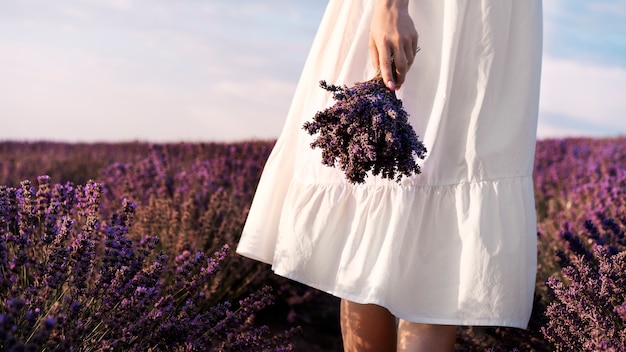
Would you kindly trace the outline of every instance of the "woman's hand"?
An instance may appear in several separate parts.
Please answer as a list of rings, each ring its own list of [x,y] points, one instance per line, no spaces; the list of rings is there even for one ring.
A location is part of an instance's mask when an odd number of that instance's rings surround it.
[[[413,22],[408,13],[408,0],[375,0],[375,7],[370,29],[370,36],[369,45],[371,58],[373,66],[379,68],[383,78],[389,89],[396,90],[400,88],[413,61],[417,50],[418,35]],[[395,65],[395,79],[392,70],[392,58]]]

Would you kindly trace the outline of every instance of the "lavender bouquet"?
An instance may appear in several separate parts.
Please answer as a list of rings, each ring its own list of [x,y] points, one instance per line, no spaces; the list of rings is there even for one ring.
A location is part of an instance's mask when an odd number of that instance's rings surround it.
[[[317,112],[312,121],[305,122],[303,128],[311,135],[320,134],[311,144],[311,148],[322,148],[322,164],[332,167],[338,167],[345,172],[346,178],[353,184],[366,182],[367,172],[400,182],[403,176],[409,176],[422,172],[414,157],[425,159],[426,149],[408,122],[408,114],[404,109],[401,100],[396,97],[395,93],[386,87],[381,77],[378,75],[374,78],[365,82],[356,83],[353,87],[329,85],[324,81],[320,81],[321,88],[331,92],[336,103],[325,110]]]

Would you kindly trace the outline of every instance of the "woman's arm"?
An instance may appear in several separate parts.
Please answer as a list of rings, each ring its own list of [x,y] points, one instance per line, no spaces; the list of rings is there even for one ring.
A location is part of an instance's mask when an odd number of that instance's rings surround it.
[[[398,90],[405,80],[406,74],[413,62],[417,49],[418,35],[413,22],[408,12],[408,4],[409,0],[376,0],[373,16],[370,29],[370,37],[369,44],[372,63],[375,67],[379,67],[383,78],[390,90]],[[391,65],[392,57],[395,64],[396,72],[395,80]]]

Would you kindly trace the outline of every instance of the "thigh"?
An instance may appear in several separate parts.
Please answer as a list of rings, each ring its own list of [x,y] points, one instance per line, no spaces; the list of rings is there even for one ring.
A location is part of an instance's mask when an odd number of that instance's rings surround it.
[[[379,351],[395,351],[397,334],[396,325],[396,318],[386,308],[372,304],[361,304],[342,299],[341,304],[341,327],[344,346],[344,351],[348,352]]]
[[[439,351],[443,352],[454,351],[454,347],[456,338],[457,327],[453,325],[441,325],[410,322],[400,319],[398,326],[398,335],[397,339],[398,343],[397,351],[413,352],[424,351],[435,352]]]

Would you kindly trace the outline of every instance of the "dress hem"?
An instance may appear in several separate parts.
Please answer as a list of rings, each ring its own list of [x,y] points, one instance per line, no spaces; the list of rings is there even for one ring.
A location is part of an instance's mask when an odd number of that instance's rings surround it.
[[[257,255],[248,250],[246,250],[238,246],[236,250],[236,253],[240,255],[248,258],[254,260],[264,263],[264,264],[273,265],[273,259],[268,259],[262,256]]]
[[[360,304],[373,304],[378,305],[386,309],[397,318],[411,322],[427,324],[443,325],[501,327],[509,327],[523,329],[527,329],[529,318],[525,323],[521,323],[511,320],[499,320],[474,318],[470,319],[442,317],[427,317],[414,314],[404,314],[396,310],[380,300],[368,300],[353,294],[340,292],[340,291],[310,282],[295,275],[290,275],[279,271],[272,267],[272,270],[275,274],[300,283],[324,292],[341,299],[345,299]]]
[[[320,291],[324,292],[341,299],[346,299],[361,304],[375,304],[383,307],[390,311],[397,318],[412,322],[428,324],[468,326],[480,326],[509,327],[523,329],[527,329],[528,323],[521,323],[509,320],[500,320],[496,321],[488,319],[464,319],[436,317],[428,317],[417,315],[406,315],[394,309],[384,302],[377,300],[367,300],[353,294],[339,292],[338,290],[327,287],[323,285],[316,284],[300,278],[296,275],[291,275],[279,271],[272,267],[272,270],[275,274],[300,283]],[[272,266],[272,261],[244,250],[237,249],[236,253],[245,257],[262,262]]]

